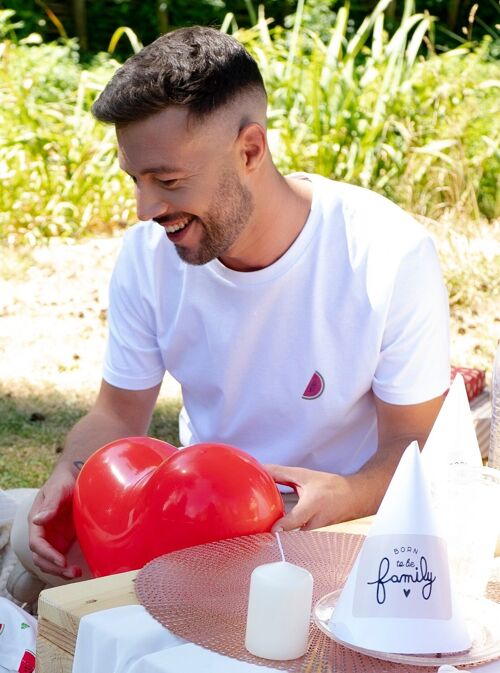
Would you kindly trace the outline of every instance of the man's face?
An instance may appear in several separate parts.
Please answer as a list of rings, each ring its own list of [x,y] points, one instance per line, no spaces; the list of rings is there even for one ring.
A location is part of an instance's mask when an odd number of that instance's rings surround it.
[[[141,121],[117,129],[120,165],[135,181],[138,217],[142,220],[154,220],[165,229],[167,237],[174,244],[179,255],[185,262],[199,265],[233,251],[250,218],[253,208],[252,194],[241,182],[236,168],[238,128],[227,127],[222,117],[209,118],[207,122],[191,123],[185,109],[172,107]]]

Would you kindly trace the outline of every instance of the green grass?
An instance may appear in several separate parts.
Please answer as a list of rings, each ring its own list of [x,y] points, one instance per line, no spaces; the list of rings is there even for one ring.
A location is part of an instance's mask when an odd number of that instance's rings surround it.
[[[433,18],[425,13],[414,13],[412,0],[404,0],[405,13],[397,32],[389,40],[384,11],[391,0],[382,0],[353,35],[349,33],[349,6],[339,7],[330,27],[313,25],[301,0],[291,28],[274,27],[261,8],[256,27],[239,31],[232,20],[224,22],[256,57],[269,91],[269,121],[271,142],[278,167],[283,171],[305,170],[365,186],[383,193],[412,212],[437,220],[443,217],[464,223],[500,216],[498,196],[500,117],[500,65],[490,58],[490,39],[435,56],[432,51]],[[119,64],[110,54],[101,54],[87,67],[79,63],[76,43],[30,44],[13,40],[11,11],[0,11],[0,99],[2,130],[0,137],[0,240],[15,245],[25,241],[32,245],[49,236],[77,236],[107,232],[132,223],[136,218],[132,183],[117,167],[114,128],[96,123],[89,112],[91,103]],[[115,43],[123,33],[137,50],[140,46],[129,29],[121,28],[113,37]]]
[[[75,394],[68,398],[55,390],[46,390],[34,389],[15,392],[6,386],[0,386],[0,489],[41,486],[49,475],[63,446],[65,436],[77,420],[87,412],[91,404],[90,399],[83,393]],[[180,407],[180,401],[160,400],[154,413],[149,434],[175,445],[179,445],[177,420]]]

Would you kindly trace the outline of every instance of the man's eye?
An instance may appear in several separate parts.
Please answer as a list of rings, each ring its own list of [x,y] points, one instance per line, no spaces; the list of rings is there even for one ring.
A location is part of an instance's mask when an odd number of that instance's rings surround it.
[[[158,179],[158,182],[163,186],[169,188],[173,188],[179,185],[179,179],[170,179],[164,180]]]

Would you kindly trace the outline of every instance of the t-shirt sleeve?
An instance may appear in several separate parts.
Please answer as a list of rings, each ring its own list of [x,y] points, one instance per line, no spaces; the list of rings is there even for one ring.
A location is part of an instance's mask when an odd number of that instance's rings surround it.
[[[105,381],[114,386],[130,390],[143,390],[159,384],[163,378],[165,369],[157,339],[154,298],[148,284],[148,270],[139,268],[136,258],[125,242],[116,264],[111,278],[109,294],[108,325],[108,338],[103,369],[103,377]]]
[[[410,252],[404,255],[396,273],[383,336],[380,357],[373,380],[372,388],[376,396],[388,403],[405,405],[421,403],[440,395],[449,387],[450,377],[449,342],[449,309],[448,298],[434,244],[430,237],[424,237]]]

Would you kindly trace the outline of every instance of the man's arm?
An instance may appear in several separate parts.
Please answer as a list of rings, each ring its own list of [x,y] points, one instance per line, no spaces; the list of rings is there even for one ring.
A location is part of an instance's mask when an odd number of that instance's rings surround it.
[[[146,390],[134,391],[117,388],[103,381],[96,401],[90,412],[75,425],[68,435],[62,455],[50,477],[38,493],[29,515],[30,539],[30,546],[35,564],[45,572],[69,578],[77,577],[82,573],[79,567],[67,567],[65,554],[74,537],[71,514],[73,492],[77,474],[85,460],[98,448],[118,438],[129,436],[141,436],[146,434],[161,385]]]
[[[417,440],[422,449],[442,404],[444,397],[440,396],[424,403],[412,405],[397,405],[389,404],[375,397],[378,428],[378,450],[357,473],[345,476],[299,468],[270,465],[265,466],[277,483],[292,485],[298,491],[299,502],[287,515],[275,524],[274,529],[291,530],[297,528],[312,529],[343,521],[354,519],[376,513],[403,452],[412,441]]]

